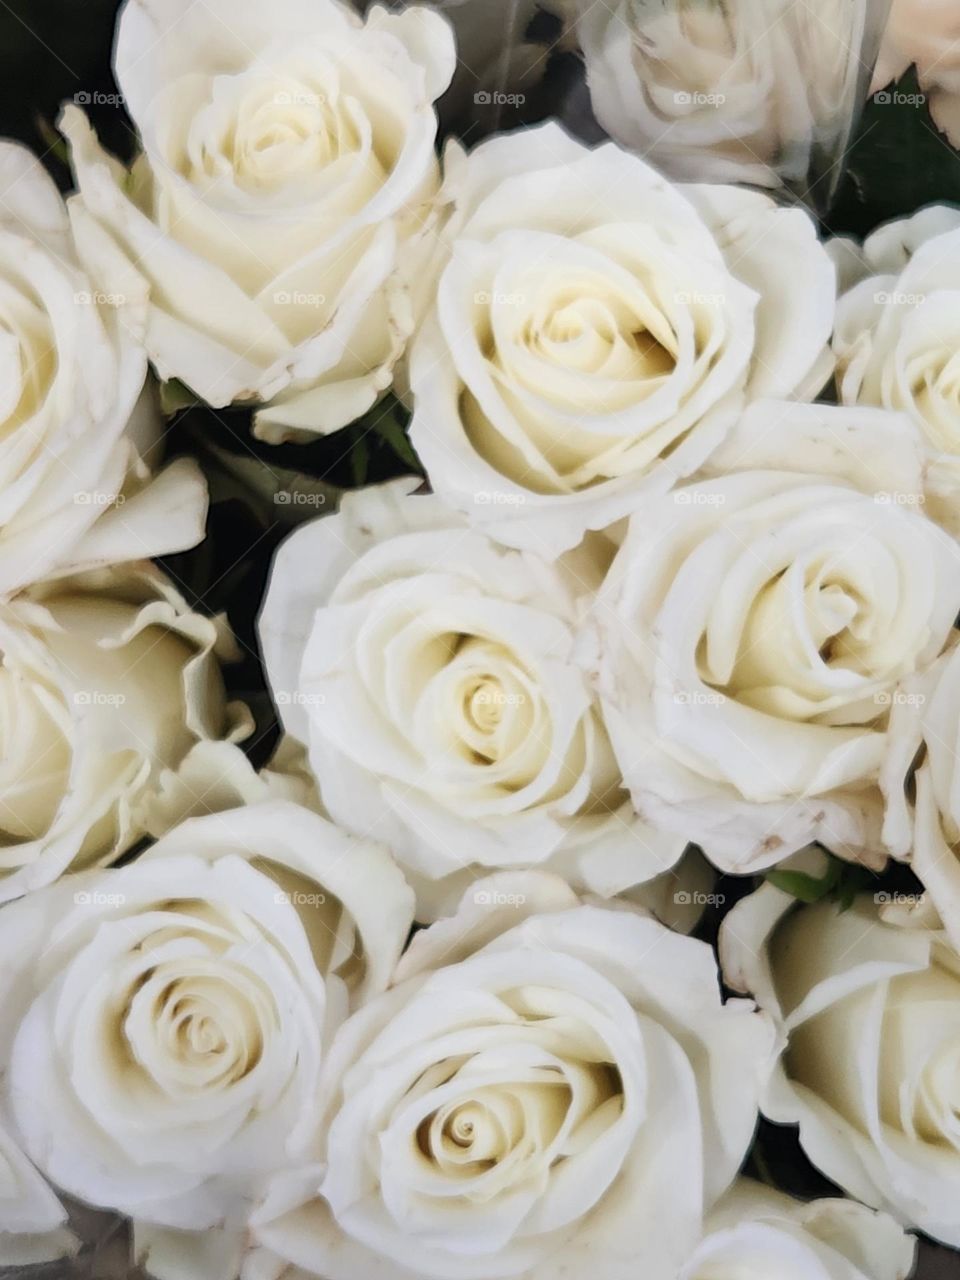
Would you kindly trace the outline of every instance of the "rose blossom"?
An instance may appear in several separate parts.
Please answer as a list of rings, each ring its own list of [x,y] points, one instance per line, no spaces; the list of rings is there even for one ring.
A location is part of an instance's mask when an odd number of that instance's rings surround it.
[[[952,539],[922,514],[922,448],[908,420],[882,411],[769,403],[752,406],[713,463],[717,474],[651,502],[635,515],[594,610],[600,635],[599,676],[605,719],[636,808],[650,821],[686,833],[723,869],[743,872],[769,866],[815,838],[847,856],[883,863],[881,774],[891,741],[888,731],[901,682],[930,667],[949,641],[960,605],[960,560]]]
[[[271,440],[335,430],[360,416],[388,386],[414,321],[418,256],[428,241],[438,180],[433,101],[448,85],[454,64],[453,38],[445,21],[425,7],[394,14],[376,5],[363,20],[336,0],[215,0],[199,5],[180,0],[126,0],[116,33],[115,70],[126,108],[138,127],[143,150],[128,173],[103,151],[77,107],[65,107],[61,126],[68,139],[79,193],[70,206],[86,267],[103,289],[136,289],[149,295],[145,342],[161,377],[178,379],[215,407],[249,399],[263,406],[256,415],[257,433]]]
[[[738,1280],[859,1280],[905,1280],[912,1270],[917,1245],[891,1217],[846,1199],[822,1199],[806,1203],[795,1201],[767,1186],[742,1177],[710,1214],[705,1236],[679,1274],[678,1280],[715,1280],[719,1276],[736,1276]]]
[[[599,1280],[672,1280],[700,1236],[703,1213],[729,1185],[752,1137],[757,1089],[769,1064],[770,1028],[748,1002],[721,1002],[713,953],[706,944],[674,934],[643,913],[581,905],[561,880],[532,871],[496,875],[470,889],[457,915],[417,935],[397,971],[395,986],[342,1026],[326,1064],[325,1086],[333,1092],[319,1138],[322,1165],[279,1178],[265,1207],[254,1219],[254,1236],[273,1254],[327,1280],[378,1274],[389,1280],[429,1277],[455,1280],[592,1274]]]
[[[529,866],[556,857],[567,873],[601,893],[615,892],[666,871],[681,856],[687,837],[658,835],[636,819],[629,806],[592,689],[578,656],[578,622],[609,561],[610,547],[603,539],[553,564],[494,543],[434,497],[411,495],[415,482],[405,479],[345,496],[339,514],[304,525],[281,546],[259,625],[274,698],[287,731],[309,746],[312,767],[326,808],[345,827],[381,838],[416,875],[435,881],[469,866]]]
[[[579,542],[586,529],[603,529],[637,506],[643,496],[664,491],[697,468],[720,443],[744,402],[764,395],[812,397],[829,374],[823,360],[834,314],[834,270],[809,217],[799,209],[784,210],[758,193],[723,186],[676,188],[640,159],[610,144],[589,151],[553,123],[490,139],[465,158],[447,149],[447,193],[454,212],[444,232],[449,257],[440,273],[435,303],[411,346],[410,377],[414,401],[411,435],[436,492],[508,545],[530,547],[550,558]]]
[[[333,1032],[349,1013],[386,986],[412,923],[412,894],[384,849],[346,835],[317,815],[286,801],[257,804],[183,823],[126,868],[71,877],[5,908],[2,948],[2,1109],[32,1160],[62,1191],[134,1217],[139,1251],[153,1276],[233,1280],[243,1245],[243,1217],[264,1178],[293,1159],[315,1126],[320,1104],[319,1071]]]
[[[141,344],[145,311],[142,291],[108,294],[96,290],[78,264],[63,203],[54,184],[34,156],[18,144],[0,140],[0,349],[0,598],[52,573],[104,562],[158,555],[191,547],[202,538],[206,492],[194,463],[181,460],[150,485],[143,459],[159,438],[159,422],[145,393],[139,404],[147,366]]]
[[[0,773],[0,902],[54,881],[63,871],[115,861],[147,832],[150,808],[167,772],[176,771],[196,743],[247,732],[246,708],[226,705],[217,657],[232,656],[232,642],[223,624],[193,612],[164,574],[149,563],[100,570],[37,585],[0,608],[0,712],[6,746]],[[193,778],[195,795],[203,796],[216,774]]]
[[[960,534],[960,518],[956,514],[960,483],[960,326],[960,211],[935,204],[906,219],[884,225],[867,238],[861,250],[846,249],[847,256],[856,254],[855,281],[839,300],[833,345],[838,364],[838,387],[843,403],[876,405],[908,413],[927,439],[930,457],[926,484],[929,512],[954,534]]]
[[[828,901],[795,910],[796,900],[768,884],[736,905],[722,926],[720,951],[725,979],[736,991],[750,991],[779,1024],[782,1051],[761,1103],[764,1115],[779,1124],[799,1124],[800,1142],[813,1164],[849,1194],[954,1247],[960,1244],[960,1145],[957,1129],[956,1061],[960,1036],[960,957],[924,899],[885,893],[859,895],[847,911]],[[808,855],[811,870],[824,856],[813,850]]]

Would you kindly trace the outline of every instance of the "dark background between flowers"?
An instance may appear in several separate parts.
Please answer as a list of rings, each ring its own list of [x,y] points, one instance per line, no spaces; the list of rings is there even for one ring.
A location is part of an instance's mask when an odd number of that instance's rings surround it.
[[[216,411],[188,404],[172,413],[168,431],[168,451],[197,456],[209,479],[212,499],[207,540],[194,551],[171,558],[164,564],[194,606],[204,612],[226,611],[241,643],[243,659],[225,672],[231,695],[249,702],[258,726],[247,747],[257,765],[266,761],[278,737],[275,719],[265,687],[255,636],[255,621],[274,549],[294,523],[334,509],[338,491],[422,470],[403,433],[405,411],[388,399],[360,422],[307,446],[269,446],[252,439],[246,410]],[[127,158],[136,146],[135,133],[116,95],[110,62],[117,0],[0,0],[0,134],[26,142],[40,157],[65,192],[71,179],[54,125],[61,102],[72,99],[84,103],[106,147]],[[863,235],[882,222],[934,201],[960,202],[960,158],[932,123],[926,106],[900,101],[868,102],[847,157],[846,168],[823,228],[825,233]],[[570,129],[591,142],[603,136],[590,113],[581,64],[576,54],[557,41],[561,25],[545,6],[503,40],[538,45],[538,82],[525,87],[525,101],[517,107],[473,109],[468,119],[451,120],[441,101],[442,127],[470,142],[490,132],[558,115]],[[125,1223],[76,1205],[75,1226],[86,1244],[76,1260],[38,1268],[0,1269],[2,1280],[135,1280]],[[802,1197],[831,1193],[831,1187],[805,1160],[792,1129],[762,1123],[748,1171]],[[916,1280],[960,1280],[960,1254],[923,1241]],[[713,941],[723,912],[754,883],[725,876],[716,888],[726,906],[709,910],[697,933]],[[897,867],[878,880],[864,872],[873,889],[910,888],[908,871]],[[845,870],[834,895],[859,886],[858,876]],[[917,88],[911,71],[901,86],[907,99]],[[172,388],[167,403],[173,409],[178,393]],[[509,89],[508,83],[473,87]]]

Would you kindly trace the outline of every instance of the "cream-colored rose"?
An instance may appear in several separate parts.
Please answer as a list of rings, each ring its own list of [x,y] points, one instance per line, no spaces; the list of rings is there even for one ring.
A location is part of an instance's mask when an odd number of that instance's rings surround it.
[[[53,882],[64,871],[113,862],[147,832],[150,808],[166,771],[176,771],[196,743],[246,732],[246,709],[226,706],[217,656],[230,657],[233,644],[222,624],[193,612],[164,574],[149,563],[105,569],[38,585],[0,608],[0,724],[4,742],[0,781],[0,902]],[[200,796],[210,782],[196,782]]]
[[[760,1080],[769,1066],[771,1027],[747,1002],[721,1002],[713,953],[706,944],[676,935],[644,914],[581,905],[561,880],[535,872],[495,876],[469,890],[457,915],[417,935],[398,968],[394,987],[342,1026],[327,1061],[324,1085],[330,1099],[319,1139],[320,1167],[279,1178],[265,1207],[254,1219],[254,1235],[268,1251],[325,1280],[512,1277],[534,1280],[589,1274],[600,1280],[672,1280],[701,1234],[703,1213],[729,1186],[752,1138]]]
[[[415,496],[409,478],[345,496],[338,514],[301,527],[279,550],[259,626],[274,699],[287,731],[309,746],[312,767],[327,811],[346,828],[380,838],[417,876],[436,881],[469,867],[524,867],[559,859],[564,872],[600,893],[615,892],[663,873],[681,856],[687,837],[655,833],[632,814],[578,647],[578,623],[609,561],[609,544],[600,540],[552,564],[494,543],[433,496]]]
[[[921,88],[926,92],[934,122],[955,147],[960,146],[960,12],[953,0],[893,0],[880,58],[873,80],[875,90],[900,77],[911,64],[916,64]]]
[[[764,1114],[777,1123],[798,1124],[801,1144],[814,1165],[849,1194],[948,1244],[960,1245],[960,1138],[957,1131],[957,1056],[960,1049],[960,957],[925,899],[887,892],[860,895],[846,912],[830,901],[794,910],[796,900],[767,884],[735,907],[722,927],[720,951],[725,979],[736,991],[750,991],[779,1024],[782,1052],[761,1104]],[[823,856],[810,850],[811,862]]]
[[[931,666],[949,642],[960,606],[960,560],[952,539],[922,513],[922,447],[908,420],[876,410],[767,403],[750,409],[714,460],[718,474],[651,502],[635,515],[594,610],[600,635],[599,677],[605,720],[636,809],[650,821],[687,834],[723,869],[744,872],[769,866],[815,838],[844,855],[882,864],[883,772],[901,683]]]
[[[799,209],[782,209],[758,193],[723,186],[675,188],[642,160],[610,144],[589,151],[553,123],[486,141],[467,158],[447,150],[447,186],[454,211],[444,233],[450,255],[440,274],[435,305],[411,345],[410,372],[414,401],[411,435],[436,492],[506,544],[530,548],[550,558],[579,542],[585,530],[601,530],[699,467],[720,442],[745,402],[763,396],[815,395],[829,372],[822,362],[834,312],[834,271],[809,218]]]
[[[320,1069],[334,1032],[349,1012],[386,987],[413,920],[413,896],[385,849],[344,834],[316,814],[288,802],[271,801],[185,822],[126,868],[75,875],[5,908],[0,944],[2,1111],[33,1162],[64,1193],[132,1216],[149,1272],[164,1279],[186,1275],[232,1280],[239,1264],[245,1216],[265,1179],[295,1159],[316,1128],[321,1104]]]
[[[785,20],[790,0],[775,0],[774,6],[753,0],[729,6],[684,2],[668,5],[637,0],[620,0],[611,7],[583,2],[576,29],[585,56],[592,107],[597,118],[610,135],[678,177],[777,186],[783,176],[803,177],[808,167],[813,125],[805,77],[801,72],[791,26]]]
[[[809,184],[816,166],[842,146],[852,115],[860,103],[870,60],[879,45],[880,28],[869,0],[738,0],[732,5],[709,0],[616,0],[611,6],[579,0],[576,32],[584,52],[593,112],[609,134],[676,177],[777,187],[786,182]],[[820,194],[815,183],[805,194],[817,198]]]
[[[678,1275],[678,1280],[803,1280],[906,1280],[913,1268],[916,1244],[891,1217],[846,1199],[822,1199],[807,1203],[798,1202],[767,1186],[742,1177],[711,1213],[704,1238]]]
[[[121,11],[115,51],[115,73],[144,148],[129,173],[102,151],[80,110],[68,105],[60,123],[69,143],[79,194],[69,205],[86,267],[100,288],[149,294],[145,346],[161,377],[178,379],[214,406],[254,400],[258,434],[272,440],[333,431],[360,416],[388,386],[415,320],[412,295],[421,251],[429,246],[438,178],[433,101],[448,85],[454,64],[453,38],[443,18],[423,7],[394,14],[375,6],[363,21],[338,0],[217,0],[199,5],[183,0],[128,0]]]
[[[206,505],[205,489],[195,465],[182,460],[150,485],[143,460],[159,439],[159,420],[143,387],[147,362],[141,346],[146,311],[142,291],[108,294],[95,288],[78,264],[63,203],[54,184],[34,156],[18,144],[0,140],[0,376],[0,598],[53,573],[111,561],[145,558],[191,547],[202,538]]]
[[[929,513],[957,536],[960,531],[960,355],[960,212],[946,206],[930,206],[908,219],[887,224],[869,236],[863,246],[858,280],[839,300],[833,345],[837,357],[839,393],[844,403],[877,405],[906,413],[917,423],[929,445],[927,488]]]

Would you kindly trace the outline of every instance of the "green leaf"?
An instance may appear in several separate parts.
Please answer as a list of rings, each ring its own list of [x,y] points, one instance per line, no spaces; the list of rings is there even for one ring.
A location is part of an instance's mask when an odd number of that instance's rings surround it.
[[[815,903],[826,897],[839,883],[842,873],[842,865],[837,859],[832,859],[823,877],[815,877],[801,872],[772,870],[766,873],[765,879],[775,887],[807,904]]]
[[[408,466],[415,473],[419,475],[425,474],[424,468],[403,427],[397,419],[388,415],[373,424],[373,429],[386,441],[398,458]]]
[[[365,436],[361,434],[355,442],[350,453],[350,462],[351,474],[354,484],[359,487],[365,484],[369,469],[369,448]]]

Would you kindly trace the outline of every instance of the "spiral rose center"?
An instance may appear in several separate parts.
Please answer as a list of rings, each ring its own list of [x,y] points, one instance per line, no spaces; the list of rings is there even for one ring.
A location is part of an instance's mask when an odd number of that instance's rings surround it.
[[[888,638],[882,634],[882,610],[878,613],[868,593],[870,584],[847,575],[843,557],[824,554],[801,558],[762,587],[749,609],[730,674],[722,686],[724,691],[755,708],[792,719],[812,719],[842,705],[855,704],[869,693],[871,682],[884,681],[903,655],[884,649]],[[701,651],[701,674],[711,684],[713,674],[705,646]],[[874,718],[878,712],[875,706],[864,711],[862,718]]]
[[[364,160],[371,177],[383,177],[377,156],[365,146],[368,132],[359,102],[341,89],[335,70],[321,60],[316,67],[293,67],[288,73],[251,69],[236,76],[219,78],[211,85],[209,101],[197,109],[188,131],[186,142],[186,175],[195,182],[227,177],[245,191],[266,193],[282,189],[292,181],[315,180],[327,170],[368,150]]]
[[[532,730],[533,720],[528,679],[509,650],[495,642],[476,637],[462,637],[455,641],[453,654],[441,674],[442,681],[453,687],[456,710],[453,722],[461,748],[475,764],[491,764],[503,760],[523,747]]]

